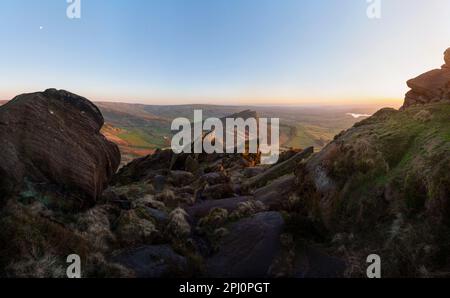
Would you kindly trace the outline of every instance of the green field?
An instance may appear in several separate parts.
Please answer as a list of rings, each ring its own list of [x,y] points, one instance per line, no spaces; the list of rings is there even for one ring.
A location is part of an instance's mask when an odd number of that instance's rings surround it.
[[[362,113],[374,113],[378,107],[268,107],[234,106],[189,105],[173,106],[158,106],[117,103],[96,103],[101,110],[106,122],[120,131],[113,133],[122,143],[119,147],[124,155],[135,157],[147,154],[149,150],[169,147],[172,134],[170,129],[172,120],[178,117],[192,118],[195,109],[202,109],[204,119],[211,117],[222,118],[246,110],[255,110],[260,118],[280,118],[280,139],[282,148],[306,148],[312,146],[318,151],[331,141],[341,131],[349,128],[362,119],[355,119],[345,114],[349,112]]]
[[[155,149],[162,148],[168,146],[164,138],[165,137],[169,136],[162,131],[153,130],[146,128],[127,128],[119,127],[125,130],[117,136],[131,145],[130,146],[140,149]]]

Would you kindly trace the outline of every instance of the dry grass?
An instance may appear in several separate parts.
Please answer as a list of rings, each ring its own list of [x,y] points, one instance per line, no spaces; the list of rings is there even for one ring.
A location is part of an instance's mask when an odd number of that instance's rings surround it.
[[[153,222],[143,218],[140,218],[134,210],[129,211],[123,211],[121,215],[117,221],[115,231],[116,235],[122,246],[133,246],[145,244],[149,244],[158,236],[159,232],[156,228]]]
[[[188,216],[185,210],[181,208],[177,208],[171,212],[169,216],[169,221],[166,227],[166,233],[168,233],[169,237],[175,240],[186,239],[191,233],[191,227],[187,219]]]
[[[104,252],[110,248],[111,244],[116,241],[115,237],[111,230],[111,227],[108,215],[110,213],[107,206],[97,206],[80,215],[79,216],[76,224],[76,228],[80,231],[82,237],[84,238],[97,249]]]
[[[258,213],[263,212],[267,210],[267,207],[262,202],[254,200],[250,200],[245,202],[239,203],[237,209],[233,211],[230,215],[231,220],[237,220],[242,218],[251,216]]]

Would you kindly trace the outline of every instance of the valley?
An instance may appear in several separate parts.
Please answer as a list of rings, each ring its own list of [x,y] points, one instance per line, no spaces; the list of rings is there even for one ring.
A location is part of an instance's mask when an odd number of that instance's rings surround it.
[[[340,132],[349,128],[362,119],[382,107],[378,105],[353,106],[295,107],[284,106],[279,107],[253,106],[186,105],[172,106],[163,106],[105,102],[95,102],[104,116],[106,124],[102,130],[104,135],[119,146],[122,154],[122,164],[125,164],[136,158],[147,155],[158,149],[170,147],[172,133],[170,129],[171,123],[175,118],[184,117],[192,121],[194,110],[201,109],[205,117],[215,117],[222,118],[246,110],[256,111],[260,118],[280,118],[280,144],[283,149],[294,148],[305,148],[313,146],[318,152]],[[356,118],[349,114],[348,111],[363,116]]]
[[[254,106],[244,105],[240,106],[202,105],[195,104],[170,106],[109,102],[95,102],[105,118],[105,124],[101,131],[108,139],[118,145],[122,155],[121,165],[129,163],[134,159],[154,153],[156,149],[162,149],[170,147],[171,139],[173,134],[170,129],[171,123],[175,118],[184,117],[193,121],[193,111],[201,108],[205,117],[215,117],[222,118],[246,110],[255,111],[261,118],[280,118],[280,145],[282,149],[294,148],[299,149],[313,146],[318,152],[333,139],[335,135],[351,127],[356,123],[368,117],[384,106],[378,104],[368,105],[313,106]],[[8,101],[0,101],[1,106]]]

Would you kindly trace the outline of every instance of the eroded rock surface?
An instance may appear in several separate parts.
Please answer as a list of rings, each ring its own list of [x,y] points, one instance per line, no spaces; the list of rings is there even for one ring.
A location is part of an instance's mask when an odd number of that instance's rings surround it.
[[[450,102],[450,47],[444,54],[445,63],[441,69],[434,69],[408,81],[407,86],[412,89],[406,94],[405,102],[402,108],[403,110],[411,106],[420,105],[438,102]]]
[[[102,115],[96,106],[87,99],[62,90],[49,89],[44,92],[25,94],[18,96],[0,108],[0,136],[2,141],[0,145],[0,194],[4,196],[21,191],[28,191],[38,187],[48,189],[54,188],[61,196],[59,203],[66,203],[72,207],[83,208],[94,204],[108,184],[110,179],[117,169],[120,162],[120,153],[118,147],[107,140],[100,132],[104,122]]]
[[[240,220],[231,227],[229,235],[222,240],[218,253],[216,254],[207,261],[207,274],[210,277],[223,278],[229,277],[238,278],[248,278],[267,277],[271,265],[274,259],[280,251],[280,236],[283,230],[284,222],[283,218],[280,213],[274,212],[265,212],[257,214],[252,217]]]

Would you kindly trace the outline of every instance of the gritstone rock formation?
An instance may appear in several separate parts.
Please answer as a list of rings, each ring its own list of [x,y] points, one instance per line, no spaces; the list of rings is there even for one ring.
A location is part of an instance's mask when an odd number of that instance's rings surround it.
[[[38,188],[51,189],[61,195],[57,204],[62,204],[72,208],[82,208],[93,205],[102,192],[117,169],[120,161],[120,153],[117,146],[107,140],[100,132],[104,122],[103,116],[94,104],[84,98],[68,92],[50,89],[43,92],[25,94],[18,96],[0,108],[0,135],[2,141],[0,145],[0,193],[2,197],[15,193],[32,191]]]
[[[445,51],[444,56],[445,63],[441,69],[436,69],[425,73],[407,82],[408,87],[412,89],[406,94],[405,102],[402,108],[403,109],[416,105],[420,105],[437,102],[446,101],[450,102],[450,48]]]

